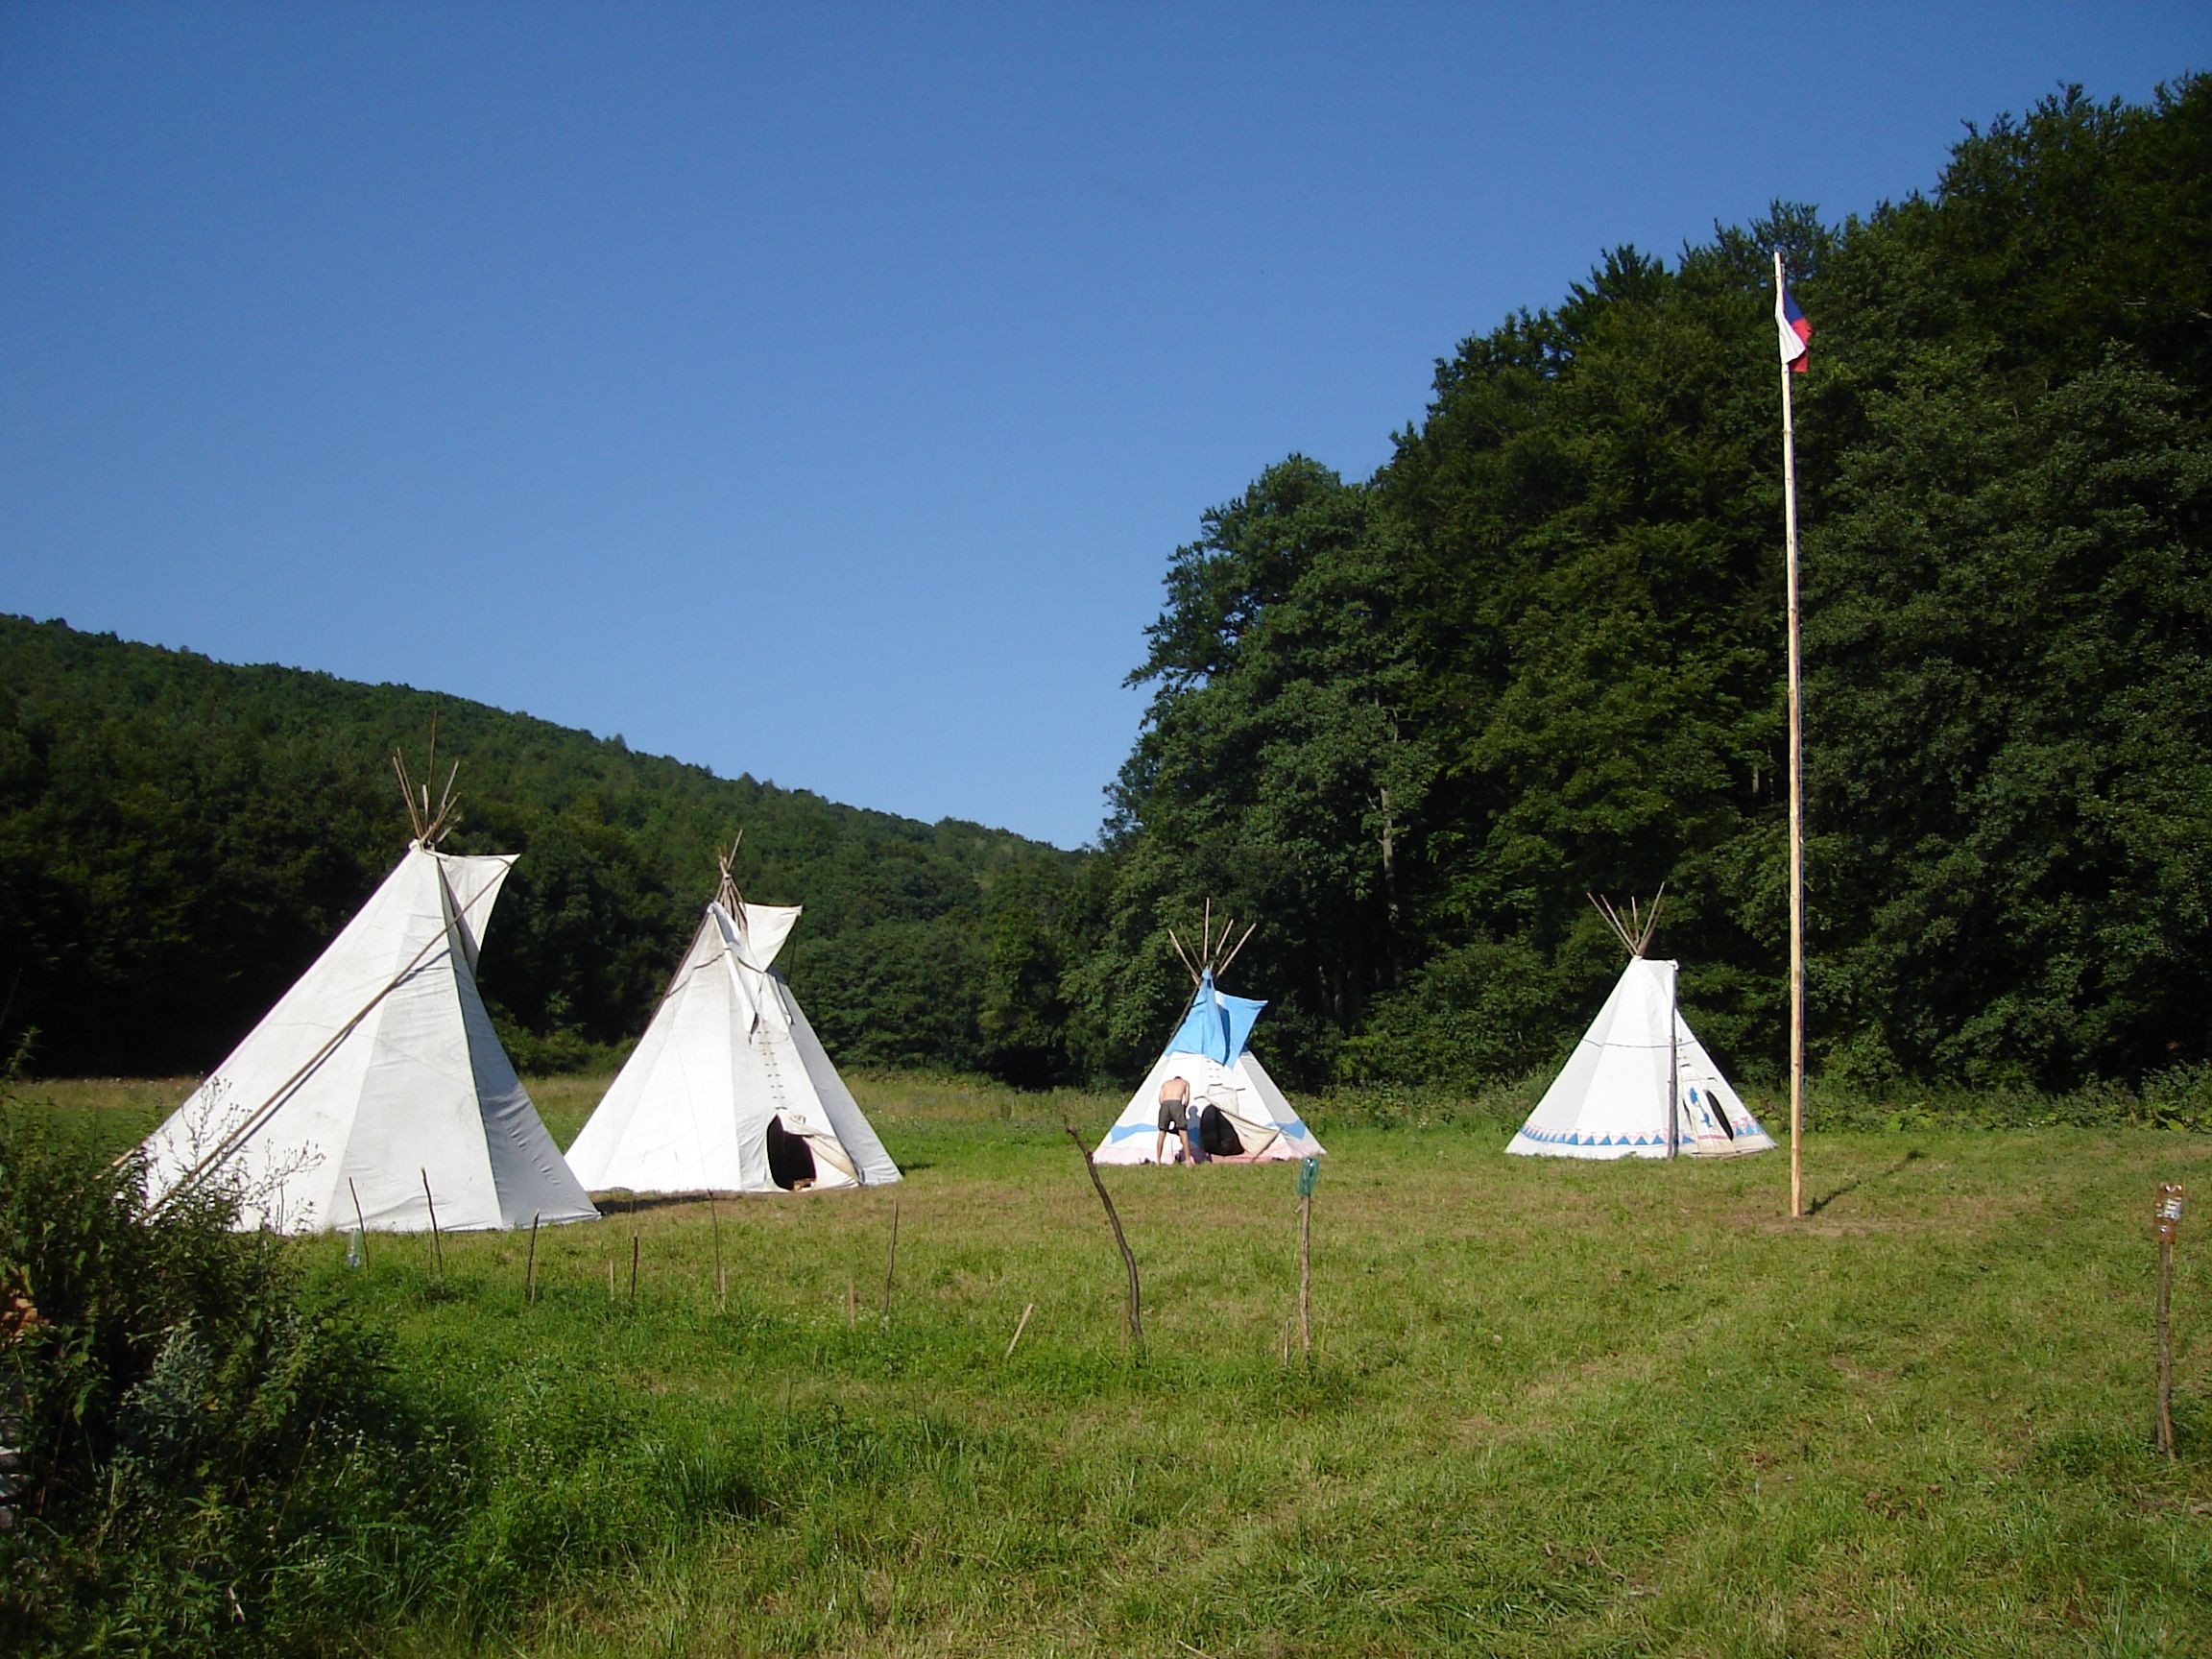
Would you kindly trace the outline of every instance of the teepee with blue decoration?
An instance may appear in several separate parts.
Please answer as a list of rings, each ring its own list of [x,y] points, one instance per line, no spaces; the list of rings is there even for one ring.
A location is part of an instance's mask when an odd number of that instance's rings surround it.
[[[1775,1143],[1749,1112],[1681,1016],[1676,998],[1677,963],[1646,957],[1663,902],[1663,888],[1647,915],[1631,901],[1626,918],[1601,897],[1591,900],[1631,954],[1622,977],[1547,1093],[1506,1147],[1508,1153],[1595,1159],[1630,1157],[1727,1156],[1772,1149]]]
[[[1170,928],[1168,937],[1195,985],[1192,998],[1166,1048],[1093,1155],[1094,1163],[1130,1165],[1176,1162],[1186,1143],[1161,1127],[1162,1091],[1179,1077],[1203,1117],[1213,1108],[1210,1129],[1222,1134],[1214,1161],[1243,1163],[1284,1161],[1324,1155],[1324,1150],[1251,1051],[1247,1041],[1265,1001],[1229,996],[1215,984],[1257,927],[1253,923],[1223,955],[1235,921],[1226,919],[1215,934],[1209,901],[1202,922],[1199,950],[1193,956]]]

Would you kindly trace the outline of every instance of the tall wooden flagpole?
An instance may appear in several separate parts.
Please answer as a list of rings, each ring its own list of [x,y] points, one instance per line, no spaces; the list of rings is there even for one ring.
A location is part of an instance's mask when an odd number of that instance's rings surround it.
[[[1789,832],[1791,935],[1790,993],[1791,1014],[1791,1217],[1803,1216],[1804,934],[1802,772],[1802,726],[1799,631],[1799,566],[1792,414],[1791,388],[1791,361],[1787,359],[1781,365],[1785,489],[1787,595],[1788,627]],[[1779,248],[1774,252],[1777,316],[1783,312],[1786,280]]]

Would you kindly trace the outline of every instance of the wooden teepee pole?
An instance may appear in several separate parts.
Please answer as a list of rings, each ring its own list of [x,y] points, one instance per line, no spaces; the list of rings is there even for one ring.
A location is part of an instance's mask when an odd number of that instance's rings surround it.
[[[1803,1216],[1804,972],[1804,920],[1799,560],[1790,363],[1781,366],[1785,490],[1787,600],[1788,624],[1789,831],[1791,934],[1790,998],[1791,1011],[1791,1216]],[[1777,296],[1782,292],[1784,273],[1780,250],[1774,251],[1774,269]]]
[[[1667,1143],[1669,1159],[1677,1158],[1680,1150],[1681,1114],[1678,965],[1669,964],[1670,1001],[1669,1016],[1669,1085]]]
[[[1258,925],[1256,922],[1249,925],[1221,964],[1217,977],[1224,975],[1256,929]]]
[[[1170,942],[1187,970],[1194,986],[1201,982],[1199,970],[1187,950],[1175,934],[1173,928],[1169,926],[1167,933]]]

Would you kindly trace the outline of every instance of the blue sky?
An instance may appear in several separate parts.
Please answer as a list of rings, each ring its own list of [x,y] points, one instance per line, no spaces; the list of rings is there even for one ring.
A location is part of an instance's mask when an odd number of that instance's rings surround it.
[[[1617,243],[1668,254],[1788,198],[1838,219],[1932,185],[1962,124],[2023,108],[2065,82],[2141,102],[2159,82],[2212,63],[2212,6],[2024,4],[1136,6],[14,5],[0,11],[0,609],[209,654],[421,685],[627,739],[632,746],[919,818],[966,817],[1072,846],[1091,839],[1143,706],[1128,688],[1169,552],[1266,466],[1296,450],[1364,478],[1423,411],[1434,360],[1517,308],[1550,305]]]

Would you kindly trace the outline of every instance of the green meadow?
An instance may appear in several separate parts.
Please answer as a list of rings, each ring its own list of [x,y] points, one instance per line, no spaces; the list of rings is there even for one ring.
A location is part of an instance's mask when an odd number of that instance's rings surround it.
[[[1788,1151],[1719,1163],[1594,1165],[1504,1158],[1501,1111],[1386,1125],[1314,1108],[1329,1151],[1311,1206],[1311,1357],[1298,1342],[1299,1214],[1294,1166],[1102,1170],[1142,1269],[1142,1352],[1126,1342],[1124,1270],[1066,1120],[1094,1142],[1119,1102],[901,1077],[860,1078],[857,1091],[907,1179],[865,1192],[612,1205],[602,1222],[523,1235],[372,1238],[357,1268],[342,1238],[300,1242],[309,1286],[394,1332],[398,1375],[474,1423],[476,1492],[443,1551],[345,1637],[361,1650],[396,1654],[1154,1654],[2192,1655],[2212,1647],[2212,1142],[2174,1130],[1892,1128],[1814,1135],[1806,1151],[1810,1217],[1787,1219]],[[2153,1450],[2153,1187],[2190,1184],[2174,1287],[2178,1458]],[[183,1089],[80,1083],[38,1089],[127,1142]],[[548,1078],[532,1086],[558,1139],[571,1140],[605,1080]]]

